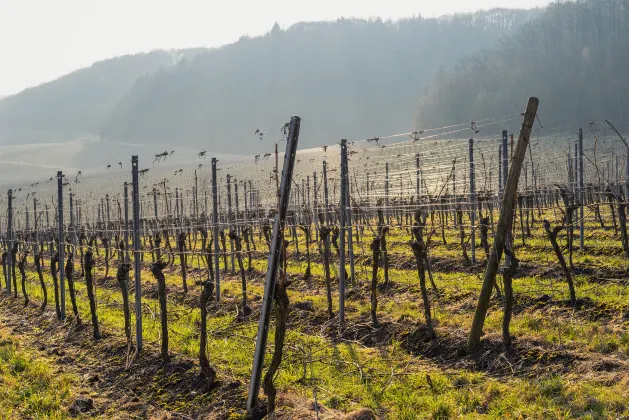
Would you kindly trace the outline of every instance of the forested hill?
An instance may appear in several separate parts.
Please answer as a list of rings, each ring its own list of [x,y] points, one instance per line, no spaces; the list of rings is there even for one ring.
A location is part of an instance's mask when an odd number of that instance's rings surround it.
[[[433,127],[522,111],[528,97],[534,95],[540,97],[540,121],[550,126],[573,125],[585,125],[589,122],[605,119],[620,121],[629,117],[629,15],[629,0],[583,0],[554,4],[545,9],[542,14],[525,25],[515,34],[502,41],[499,47],[467,56],[451,69],[439,73],[419,101],[416,123],[419,128]]]
[[[185,51],[154,51],[149,53],[123,56],[98,62],[89,67],[78,70],[51,82],[27,89],[15,95],[4,98],[0,103],[0,143],[11,143],[57,141],[69,140],[76,136],[86,134],[97,134],[100,128],[118,102],[131,88],[138,78],[148,76],[159,69],[172,67],[181,57],[192,56],[199,50]]]
[[[325,23],[300,23],[282,31],[277,25],[265,37],[245,38],[234,44],[182,61],[174,68],[140,79],[118,105],[102,128],[102,137],[137,142],[202,144],[288,121],[291,115],[301,115],[303,119],[300,148],[335,142],[342,138],[364,138],[408,130],[411,126],[417,98],[425,85],[441,66],[453,64],[458,57],[494,45],[497,40],[525,22],[535,11],[494,10],[432,19],[415,18],[395,22],[347,20]],[[247,153],[265,151],[262,141],[247,146]],[[243,153],[241,145],[223,148],[224,153]]]

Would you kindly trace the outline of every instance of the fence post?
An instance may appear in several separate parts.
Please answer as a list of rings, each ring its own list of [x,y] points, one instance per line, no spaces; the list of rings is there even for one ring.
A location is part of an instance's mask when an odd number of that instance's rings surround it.
[[[220,263],[219,240],[219,236],[218,205],[217,182],[216,166],[217,162],[217,158],[212,158],[212,187],[213,209],[213,223],[214,245],[215,274],[215,282],[216,298],[217,302],[220,301]]]
[[[242,223],[238,221],[239,213],[239,202],[238,185],[238,181],[236,178],[234,181],[234,194],[235,214],[234,219],[235,229],[239,234],[241,230],[240,223]]]
[[[58,215],[58,247],[59,261],[58,265],[59,269],[60,291],[60,302],[61,320],[65,321],[66,317],[65,310],[65,272],[64,267],[65,261],[64,232],[63,200],[63,176],[62,171],[57,171],[57,177],[58,195],[57,199]]]
[[[626,188],[625,197],[625,201],[629,203],[629,149],[627,152],[625,170],[625,190]]]
[[[502,168],[503,190],[503,198],[506,193],[508,176],[509,170],[508,135],[508,131],[503,129],[502,134]],[[510,223],[508,232],[506,232],[505,247],[512,250],[512,234],[511,230],[512,226],[512,223]],[[511,258],[507,255],[505,258],[505,263],[508,267],[510,264]]]
[[[340,200],[339,211],[340,209],[340,239],[339,262],[339,322],[343,324],[344,320],[345,288],[346,275],[345,266],[345,249],[346,219],[346,188],[345,184],[346,178],[347,145],[346,144],[347,140],[343,139],[341,142],[341,149]]]
[[[489,306],[491,295],[499,265],[500,259],[503,253],[507,234],[511,227],[520,172],[529,142],[530,135],[537,111],[539,102],[537,98],[531,97],[528,102],[514,156],[512,170],[506,179],[505,192],[491,253],[485,271],[483,283],[473,321],[468,338],[467,347],[468,352],[475,350],[479,344],[485,319]]]
[[[347,218],[346,222],[349,228],[348,231],[348,250],[350,269],[350,278],[352,283],[355,283],[355,260],[353,242],[353,229],[352,214],[351,191],[349,177],[349,169],[348,165],[347,152],[346,153],[345,166],[346,170],[345,185],[346,190],[345,194],[346,200],[346,206]],[[358,233],[356,230],[357,242],[361,241],[360,240]]]
[[[233,229],[233,217],[232,206],[231,183],[231,177],[228,173],[226,176],[227,189],[228,211],[227,216],[227,220],[228,230]],[[230,238],[230,253],[231,271],[233,275],[235,272],[234,247],[234,240]]]
[[[268,335],[269,324],[278,270],[283,237],[282,233],[290,195],[290,191],[301,119],[295,115],[291,120],[284,159],[280,192],[279,210],[274,222],[273,233],[269,257],[261,313],[259,323],[251,378],[247,403],[247,409],[250,410],[257,405],[263,365]]]
[[[329,220],[328,207],[329,209],[328,193],[327,172],[327,163],[324,159],[323,164],[323,173],[324,191],[325,221],[326,225],[329,225],[330,221]]]
[[[580,168],[581,164],[579,160],[578,145],[579,144],[575,143],[574,148],[574,174],[575,190],[576,188],[577,182],[579,182],[579,178]]]
[[[310,207],[311,202],[310,185],[310,177],[308,174],[306,177],[306,183],[307,201],[307,205],[309,209]]]
[[[34,244],[33,249],[34,255],[40,254],[39,253],[39,237],[37,215],[37,200],[34,196],[33,201],[33,218],[34,232],[33,238]]]
[[[579,155],[578,165],[579,173],[579,190],[580,212],[580,249],[583,250],[584,248],[584,166],[583,143],[583,130],[579,129],[578,149]]]
[[[473,147],[474,141],[471,137],[469,140],[469,169],[470,191],[470,204],[471,242],[471,258],[472,264],[476,264],[475,245],[475,205],[476,201],[475,184],[475,175],[474,152]]]
[[[499,188],[498,196],[498,200],[502,199],[503,191],[502,170],[502,144],[500,144],[498,150],[498,190]]]
[[[244,217],[245,227],[248,222],[248,217],[249,211],[248,213],[249,208],[248,203],[247,182],[245,181],[244,181],[243,180],[243,184],[244,192],[243,190],[244,200]]]
[[[506,182],[508,177],[509,167],[508,141],[508,131],[503,129],[502,134],[502,169],[503,191],[503,195],[506,188]]]
[[[141,299],[142,295],[141,284],[141,264],[140,245],[140,228],[139,187],[139,180],[138,155],[132,155],[132,201],[133,223],[134,270],[135,288],[135,304],[136,326],[136,343],[137,351],[140,352],[143,346],[142,333],[142,310]]]
[[[419,153],[416,153],[415,157],[416,171],[416,199],[417,203],[419,203],[420,197],[420,157]]]
[[[318,208],[317,187],[317,180],[316,171],[313,171],[313,207],[314,213],[315,235],[315,240],[318,245],[319,241],[319,216],[318,218],[319,212]]]
[[[199,224],[199,220],[198,191],[198,180],[197,171],[196,169],[194,173],[195,175],[195,181],[193,197],[194,203],[194,209],[195,223]],[[197,233],[196,228],[194,231],[195,242],[196,241]]]
[[[129,249],[128,242],[129,225],[129,221],[128,190],[128,183],[124,182],[124,228],[125,260],[124,258],[125,263],[129,263],[130,259]],[[155,194],[155,189],[153,191]]]
[[[12,189],[8,189],[8,213],[7,230],[8,248],[7,252],[8,256],[7,262],[8,266],[7,270],[6,287],[8,293],[10,294],[12,291],[12,282],[11,274],[12,276],[11,263],[11,252],[13,245],[13,222],[12,193]]]
[[[74,212],[75,212],[74,203],[74,195],[71,191],[69,194],[69,200],[70,222],[70,229],[71,241],[73,248],[73,254],[77,253],[76,252],[76,230]]]
[[[389,165],[387,161],[385,164],[385,211],[386,215],[387,225],[390,225],[389,202]]]

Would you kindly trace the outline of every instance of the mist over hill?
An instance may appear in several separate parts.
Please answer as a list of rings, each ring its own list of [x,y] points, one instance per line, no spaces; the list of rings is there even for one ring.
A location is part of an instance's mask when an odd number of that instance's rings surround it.
[[[114,107],[140,77],[145,77],[160,69],[166,69],[173,66],[182,58],[194,56],[196,50],[184,51],[154,51],[149,53],[123,56],[96,62],[92,66],[78,70],[53,81],[25,90],[15,95],[6,97],[0,103],[0,144],[17,144],[72,140],[78,137],[97,134]]]
[[[493,117],[522,111],[527,97],[536,95],[540,100],[540,120],[548,126],[575,125],[586,126],[589,122],[610,119],[622,125],[629,114],[629,0],[586,0],[582,1],[556,3],[549,6],[537,17],[531,20],[512,35],[503,39],[496,48],[465,56],[452,68],[439,73],[421,97],[416,116],[416,127],[421,128],[436,127],[488,117]]]
[[[286,122],[292,114],[304,117],[300,148],[335,142],[342,138],[365,138],[411,129],[417,99],[428,82],[441,67],[453,65],[460,56],[494,46],[497,40],[511,33],[539,12],[501,9],[428,19],[418,17],[393,22],[340,19],[334,22],[299,23],[285,30],[276,26],[264,36],[253,38],[244,37],[236,43],[213,50],[159,51],[104,60],[55,80],[7,98],[0,103],[0,144],[9,144],[61,141],[100,135],[103,139],[144,144],[179,144],[202,147],[216,140]],[[246,145],[247,154],[266,150],[268,145],[253,141]],[[242,143],[219,151],[226,153],[243,153]]]
[[[104,137],[139,142],[202,144],[259,128],[288,121],[290,115],[301,115],[303,119],[300,148],[335,142],[342,138],[356,139],[377,136],[411,128],[414,105],[426,82],[443,66],[453,64],[460,55],[488,47],[526,21],[533,12],[506,10],[495,10],[434,19],[414,18],[393,22],[354,20],[297,24],[283,31],[277,25],[266,36],[250,39],[244,38],[232,45],[182,61],[176,66],[139,80],[113,111],[101,132]],[[269,146],[256,142],[247,145],[249,153],[267,150]],[[240,145],[226,148],[229,153],[243,150]]]

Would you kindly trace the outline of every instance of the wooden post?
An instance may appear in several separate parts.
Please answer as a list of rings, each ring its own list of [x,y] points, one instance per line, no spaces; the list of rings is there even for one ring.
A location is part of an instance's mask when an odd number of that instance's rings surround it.
[[[216,301],[220,302],[220,257],[219,234],[218,202],[217,183],[217,170],[216,166],[217,162],[217,158],[212,158],[212,191],[213,213],[213,225],[214,247],[215,275],[215,281]]]
[[[420,191],[420,156],[418,152],[415,156],[416,160],[416,199],[417,203],[419,203]]]
[[[583,143],[583,130],[579,128],[578,155],[578,159],[577,163],[578,167],[579,183],[579,195],[578,193],[580,208],[580,249],[583,250],[584,248],[584,166]]]
[[[345,255],[346,220],[346,209],[347,205],[346,198],[346,194],[347,190],[345,184],[347,177],[347,169],[346,165],[347,161],[347,140],[343,139],[341,142],[341,150],[340,201],[339,209],[340,213],[340,239],[339,262],[339,323],[344,323],[345,305],[345,286],[346,278]]]
[[[475,177],[474,154],[474,147],[473,149],[474,140],[469,138],[469,172],[470,192],[469,196],[470,198],[470,213],[469,213],[471,228],[470,234],[471,236],[471,260],[472,264],[476,264],[476,255],[475,250],[476,246],[475,241],[475,204],[476,200]],[[462,219],[460,222],[462,223]]]
[[[12,207],[13,191],[9,188],[7,197],[8,199],[8,203],[7,216],[8,220],[7,225],[7,233],[8,247],[7,254],[11,259],[10,254],[13,247],[13,209]],[[6,289],[8,294],[12,293],[11,292],[11,264],[7,263],[8,265],[6,283]],[[10,259],[6,260],[10,262]],[[52,256],[52,249],[51,254]]]
[[[512,166],[507,178],[504,196],[491,254],[485,271],[484,280],[473,322],[469,334],[467,346],[468,353],[475,350],[478,346],[489,304],[492,290],[500,261],[504,249],[506,237],[511,225],[520,173],[529,142],[530,135],[539,104],[538,98],[531,97],[528,102],[515,152],[512,161]]]
[[[139,168],[138,155],[132,156],[132,202],[133,224],[134,269],[135,293],[136,338],[136,348],[139,353],[143,347],[142,307],[141,300],[142,295],[141,284],[141,257],[140,228],[139,173]]]
[[[58,247],[59,263],[60,295],[60,301],[61,321],[66,320],[65,307],[65,273],[63,266],[65,259],[64,250],[65,252],[64,239],[64,226],[63,203],[63,176],[62,171],[57,171],[58,195],[57,201],[58,213]]]
[[[282,174],[278,212],[274,221],[273,234],[269,256],[263,299],[257,334],[252,372],[246,409],[251,410],[257,406],[263,366],[268,336],[270,317],[280,262],[280,253],[282,252],[283,228],[290,196],[290,192],[301,119],[295,115],[291,120]]]

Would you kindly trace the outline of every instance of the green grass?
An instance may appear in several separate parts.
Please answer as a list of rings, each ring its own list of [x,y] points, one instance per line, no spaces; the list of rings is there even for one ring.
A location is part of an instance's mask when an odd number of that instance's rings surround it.
[[[63,419],[68,417],[64,408],[68,403],[74,378],[70,375],[55,373],[48,361],[21,348],[16,340],[9,338],[3,331],[0,346],[0,419],[24,419],[28,418],[41,419]]]
[[[603,380],[595,375],[540,373],[529,377],[522,375],[497,376],[458,368],[447,368],[430,359],[408,353],[395,340],[386,346],[371,348],[348,342],[336,344],[322,334],[319,328],[304,324],[288,331],[284,361],[277,379],[278,389],[312,400],[315,392],[319,402],[345,412],[360,407],[369,407],[390,418],[402,419],[467,417],[512,418],[528,417],[539,418],[608,418],[629,416],[629,379],[621,375]],[[629,333],[621,315],[629,309],[629,291],[622,281],[591,282],[589,275],[575,275],[578,298],[588,297],[594,306],[575,311],[556,302],[568,299],[568,288],[561,275],[543,274],[543,269],[556,267],[556,259],[538,221],[524,247],[516,230],[516,253],[522,263],[540,267],[540,273],[516,278],[514,284],[516,298],[536,298],[547,294],[555,302],[542,308],[528,307],[514,315],[510,332],[520,339],[536,340],[557,352],[564,348],[576,353],[592,354],[596,357],[626,357],[629,353]],[[230,304],[224,303],[219,312],[211,311],[208,319],[209,357],[221,376],[235,378],[246,384],[250,376],[257,320],[242,324],[235,320],[240,284],[236,277],[228,276],[222,283],[223,296]],[[443,267],[433,274],[441,295],[431,297],[437,334],[442,336],[450,331],[467,330],[471,324],[475,304],[482,281],[483,267],[479,264],[475,269],[462,271]],[[416,270],[391,267],[390,280],[399,286],[395,294],[379,294],[379,316],[381,320],[423,322],[423,312]],[[586,239],[587,252],[575,250],[574,263],[577,268],[627,268],[627,262],[622,256],[619,239],[589,220]],[[192,357],[197,357],[199,310],[170,297],[168,306],[171,350]],[[290,259],[287,273],[298,283],[289,292],[291,303],[306,300],[312,301],[317,313],[325,313],[326,301],[321,263],[312,263],[313,289],[304,288],[300,283],[306,264]],[[98,287],[99,317],[106,330],[122,335],[123,325],[120,294],[113,279],[111,288]],[[448,245],[441,244],[440,232],[432,238],[431,258],[461,260],[457,230],[451,226],[446,230]],[[159,344],[159,310],[156,300],[144,297],[144,338],[149,343]],[[389,250],[392,260],[411,257],[407,233],[393,227],[389,240]],[[361,300],[347,299],[346,315],[349,325],[368,316],[370,307],[368,296]],[[500,305],[495,303],[489,311],[485,325],[485,332],[499,333],[503,316]],[[89,312],[84,283],[76,282],[81,316],[88,323]],[[367,284],[371,272],[369,265],[356,264],[357,283]],[[249,297],[263,295],[262,281],[248,281]],[[29,292],[34,300],[41,299],[41,292],[30,271]],[[173,290],[181,290],[178,271],[167,275],[167,283]],[[253,260],[255,270],[265,271],[266,259]],[[155,284],[150,274],[143,271],[143,284]],[[53,294],[50,276],[46,274],[50,306]],[[371,234],[366,228],[363,243],[368,244]],[[300,248],[303,253],[305,241],[300,231]],[[603,310],[610,312],[602,321],[598,317]],[[477,256],[484,258],[482,249],[477,243]],[[274,326],[268,341],[272,350]],[[102,277],[104,271],[99,268],[95,277]],[[318,253],[313,243],[311,250],[313,256]],[[339,306],[335,292],[334,309]],[[362,244],[355,248],[362,253]]]

